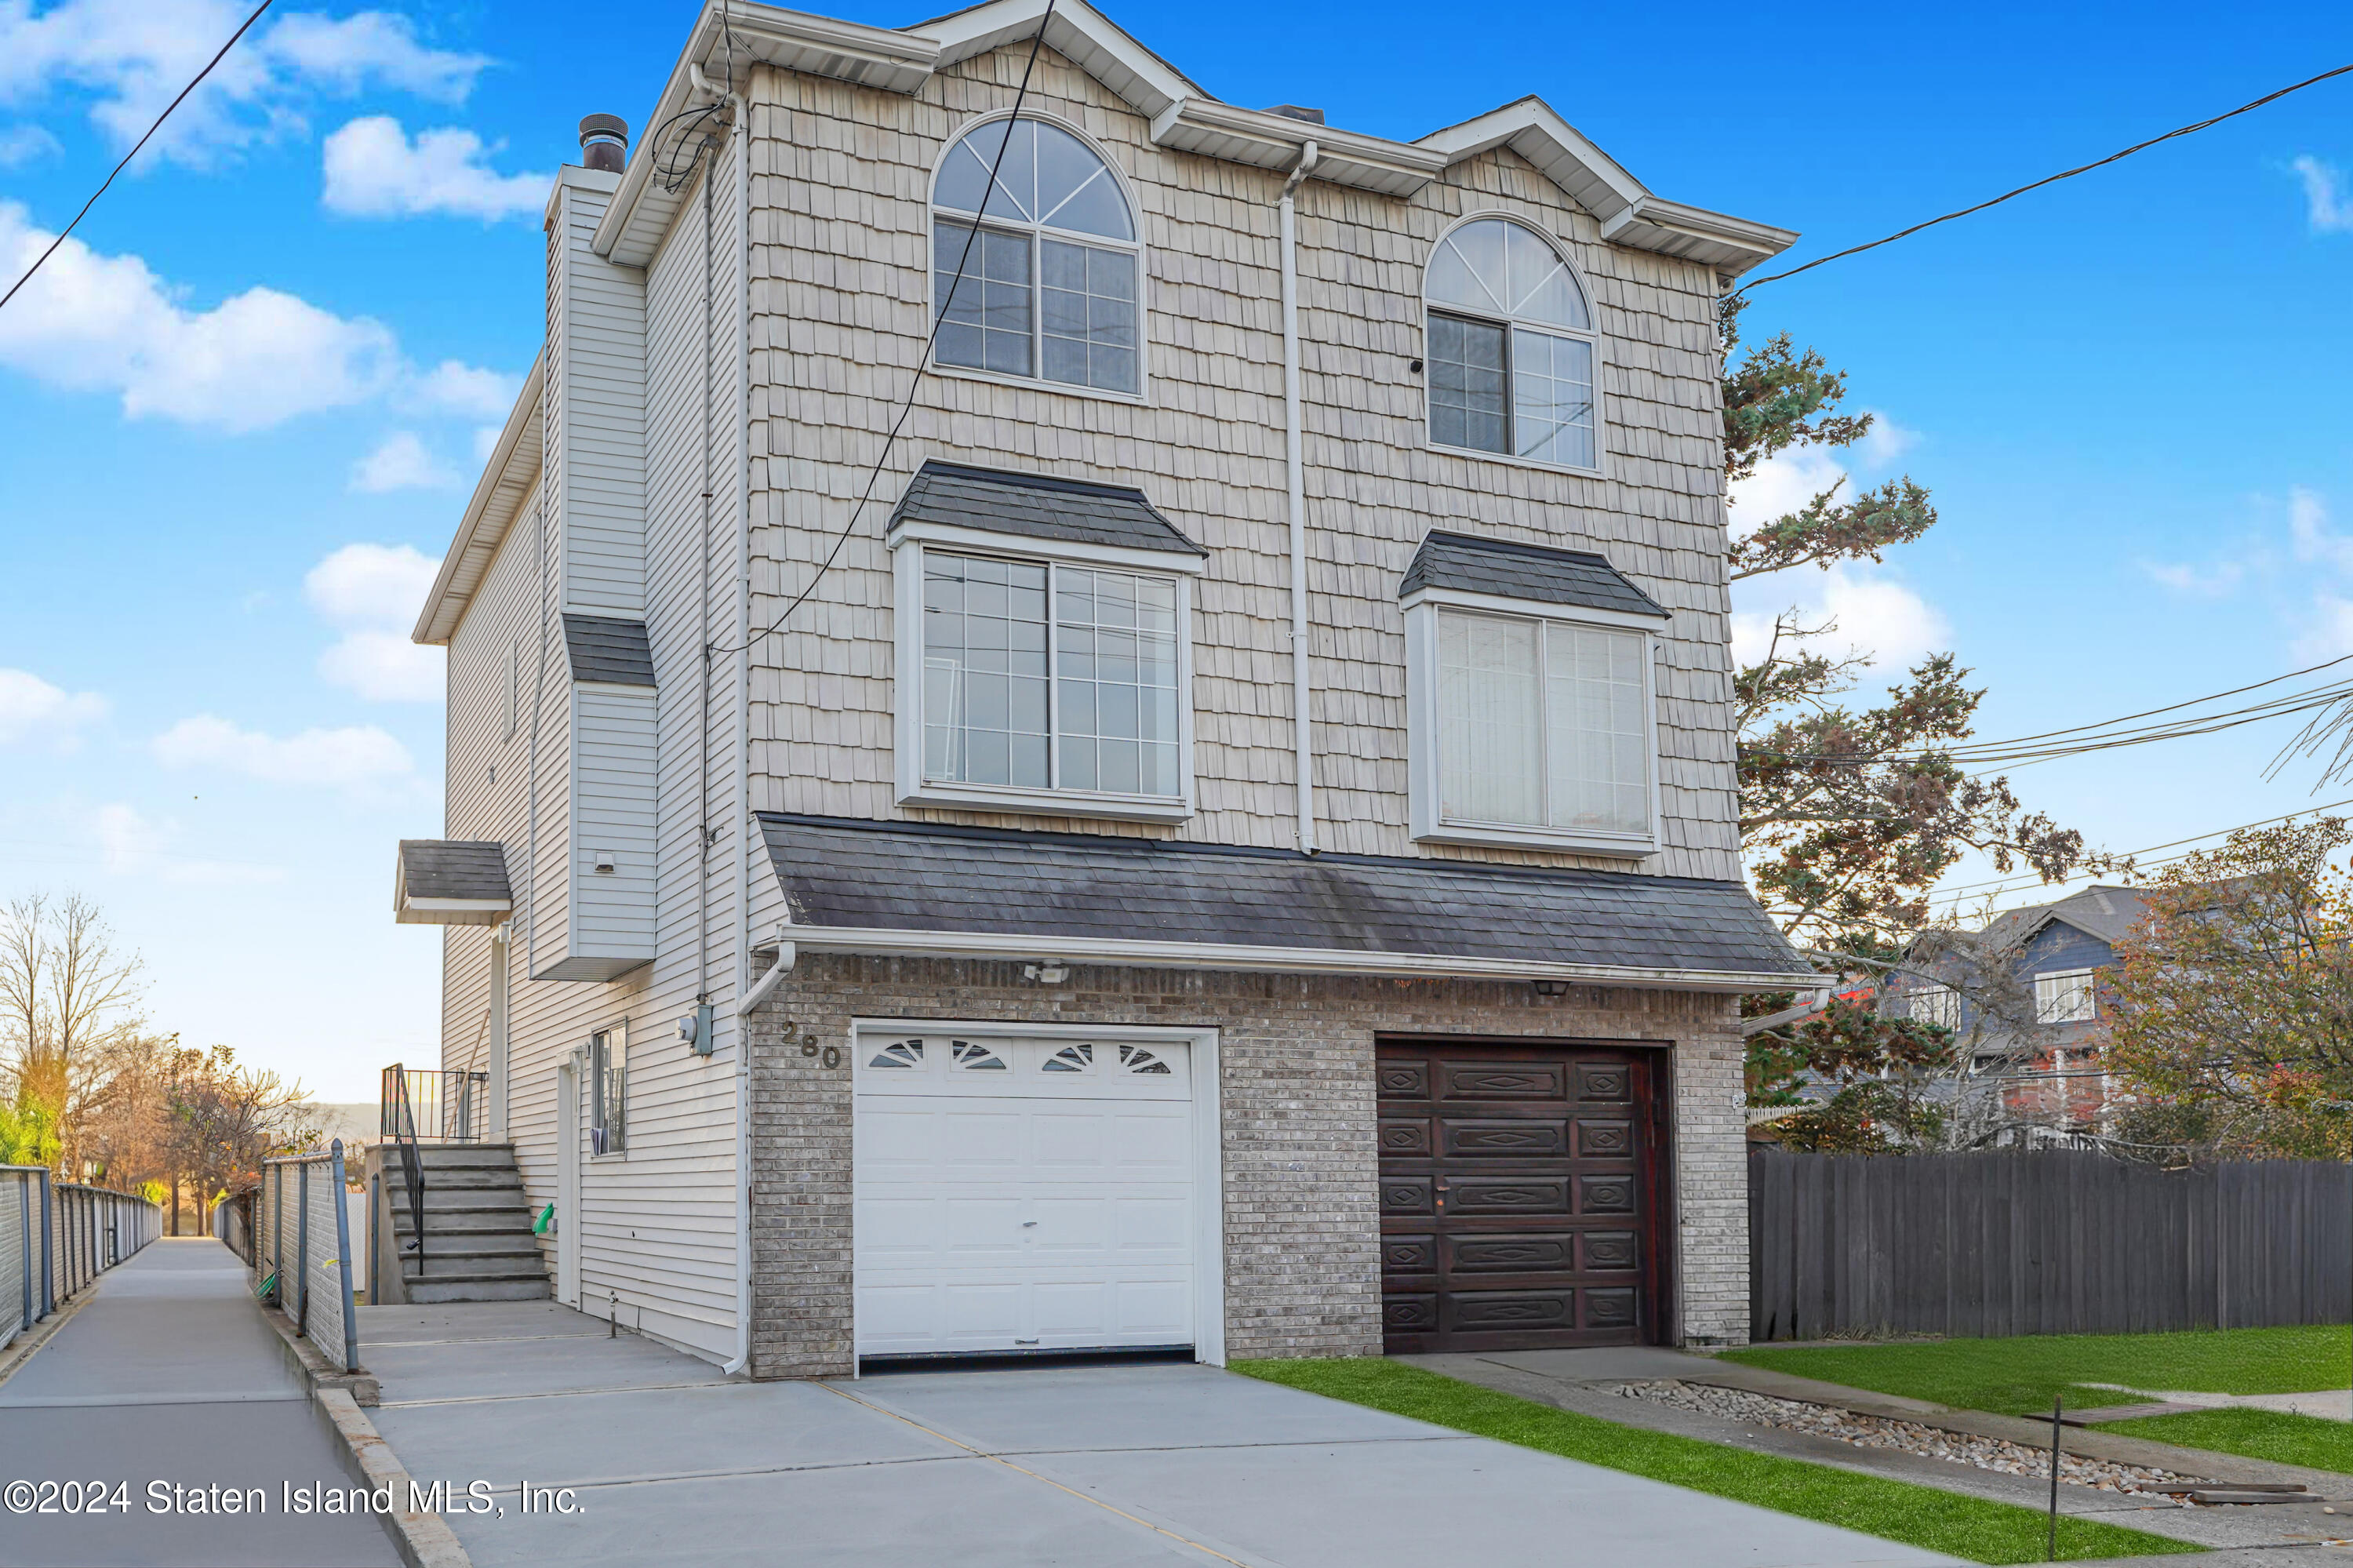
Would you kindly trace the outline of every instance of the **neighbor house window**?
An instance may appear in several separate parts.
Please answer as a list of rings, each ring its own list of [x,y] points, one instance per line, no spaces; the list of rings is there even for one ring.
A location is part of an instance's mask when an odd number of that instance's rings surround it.
[[[2034,980],[2038,1022],[2045,1023],[2070,1023],[2094,1021],[2096,1012],[2093,970],[2088,969],[2037,974]]]
[[[1895,1015],[1951,1029],[1959,1027],[1959,996],[1952,987],[1942,985],[1926,985],[1903,991],[1896,1000]]]
[[[1138,393],[1141,382],[1140,254],[1134,220],[1118,180],[1103,159],[1076,135],[1053,123],[1025,119],[986,122],[951,146],[935,183],[933,259],[938,364],[1120,393]]]
[[[625,1152],[628,1145],[627,1097],[628,1083],[627,1023],[618,1023],[591,1035],[588,1054],[588,1073],[591,1093],[589,1128],[591,1154],[605,1155]]]
[[[1439,816],[1451,825],[1648,838],[1652,832],[1648,638],[1640,630],[1440,608],[1435,613]]]
[[[1183,796],[1180,663],[1182,590],[1177,577],[1102,567],[969,556],[926,549],[923,553],[921,736],[923,782],[1176,800]]]
[[[1427,268],[1427,378],[1430,440],[1439,445],[1521,457],[1577,469],[1599,468],[1595,335],[1583,287],[1552,242],[1530,228],[1504,218],[1482,218],[1458,228],[1440,242]]]

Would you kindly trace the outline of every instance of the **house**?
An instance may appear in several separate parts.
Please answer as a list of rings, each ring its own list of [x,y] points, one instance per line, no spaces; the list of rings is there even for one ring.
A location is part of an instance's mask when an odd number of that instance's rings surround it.
[[[2009,1120],[2027,1127],[2073,1131],[2098,1129],[2108,1109],[2109,1086],[2101,1063],[2103,1010],[2100,974],[2116,962],[2116,947],[2146,916],[2146,895],[2131,887],[2096,884],[2052,903],[2004,912],[1968,939],[1968,957],[1948,956],[1923,966],[1947,976],[1947,984],[1901,973],[1887,985],[1887,1008],[1899,1014],[1955,1028],[1969,1048],[1976,1070],[1999,1081],[2000,1107]]]
[[[1128,1349],[1223,1358],[1745,1338],[1748,1297],[1738,996],[1810,975],[1744,890],[1737,853],[1715,298],[1795,236],[1662,198],[1533,98],[1405,143],[1218,101],[1082,0],[999,0],[899,31],[735,2],[704,6],[633,151],[621,121],[592,115],[548,202],[545,344],[466,508],[414,636],[449,650],[446,838],[399,846],[396,917],[444,927],[443,1069],[486,1074],[491,1139],[511,1146],[559,1298],[757,1377],[839,1374],[880,1359]]]

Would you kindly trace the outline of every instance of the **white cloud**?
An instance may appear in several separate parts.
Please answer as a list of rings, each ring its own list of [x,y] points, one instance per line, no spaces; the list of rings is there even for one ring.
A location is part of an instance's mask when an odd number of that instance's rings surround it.
[[[25,123],[0,131],[0,168],[15,167],[62,151],[61,145],[54,135],[37,124]]]
[[[498,425],[488,425],[476,428],[473,441],[474,460],[478,466],[487,465],[494,452],[504,427]]]
[[[1751,477],[1731,484],[1728,497],[1733,535],[1743,536],[1809,504],[1814,497],[1847,478],[1846,471],[1829,451],[1817,448],[1781,452],[1761,461]]]
[[[119,875],[151,876],[173,883],[211,885],[247,885],[281,882],[286,874],[282,868],[193,857],[171,852],[170,846],[183,836],[177,822],[153,822],[129,804],[116,803],[100,808],[92,821],[105,871]]]
[[[2326,564],[2339,572],[2353,572],[2353,538],[2335,532],[2330,527],[2325,504],[2315,492],[2295,486],[2289,494],[2289,523],[2293,553],[2298,562]]]
[[[448,488],[460,482],[458,475],[439,464],[416,433],[405,430],[392,432],[353,466],[349,483],[352,490],[364,493],[386,493],[401,490]]]
[[[432,369],[412,379],[403,399],[419,408],[473,419],[505,420],[522,387],[522,376],[470,366],[456,360],[446,360]]]
[[[377,726],[312,728],[285,738],[241,729],[215,715],[202,715],[185,719],[156,737],[152,746],[157,759],[170,768],[212,768],[269,783],[340,788],[364,794],[414,779],[415,761],[404,745]]]
[[[1870,410],[1873,424],[1868,434],[1852,449],[1858,458],[1858,466],[1875,471],[1892,467],[1918,445],[1923,437],[1921,432],[1898,423],[1883,411]]]
[[[1799,568],[1807,575],[1794,579],[1782,573],[1757,582],[1762,591],[1802,589],[1794,604],[1783,603],[1771,609],[1736,609],[1732,619],[1735,660],[1742,667],[1758,662],[1767,650],[1778,614],[1793,612],[1797,624],[1806,631],[1829,627],[1813,643],[1823,652],[1844,653],[1850,651],[1869,656],[1875,666],[1891,673],[1910,666],[1926,654],[1953,647],[1953,629],[1944,614],[1887,571],[1835,563],[1826,571]],[[1761,592],[1744,584],[1740,597],[1757,601]]]
[[[191,310],[134,255],[104,256],[69,238],[27,285],[10,311],[0,313],[0,362],[56,387],[118,393],[126,417],[155,416],[233,432],[256,430],[301,414],[357,404],[379,393],[398,371],[395,339],[388,328],[366,317],[343,318],[275,289],[253,287],[206,311]],[[16,277],[31,265],[53,236],[30,226],[22,205],[0,201],[0,270]]]
[[[507,217],[537,216],[544,207],[553,173],[496,174],[486,160],[498,147],[485,145],[475,132],[460,128],[419,131],[412,140],[395,117],[371,116],[352,121],[328,137],[323,148],[324,205],[330,211],[356,217],[395,217],[439,214],[497,221]]]
[[[2226,598],[2236,590],[2245,575],[2244,565],[2234,561],[2220,561],[2204,564],[2142,561],[2138,564],[2146,576],[2170,591],[2184,598],[2211,599]]]
[[[374,701],[435,702],[444,695],[445,654],[442,649],[417,645],[406,636],[438,573],[439,564],[411,547],[353,543],[323,558],[305,577],[305,598],[322,617],[344,629],[340,640],[322,653],[317,666],[322,678]]]
[[[2353,654],[2353,601],[2333,591],[2323,589],[2315,594],[2312,620],[2296,645],[2298,656],[2313,663]]]
[[[408,17],[381,11],[364,11],[339,19],[311,13],[286,13],[246,37],[174,114],[150,145],[154,155],[201,165],[225,151],[308,129],[303,111],[319,97],[385,88],[448,101],[461,101],[489,61],[482,56],[434,49],[420,42]],[[89,115],[119,149],[132,145],[245,19],[246,0],[66,0],[37,13],[32,0],[0,0],[0,103],[26,103],[67,90],[91,100]]]
[[[2306,196],[2308,226],[2316,233],[2353,231],[2353,195],[2345,191],[2342,173],[2331,164],[2308,154],[2296,157],[2291,165],[2301,178]]]
[[[42,740],[58,750],[70,750],[79,744],[79,730],[106,717],[110,705],[105,698],[94,693],[70,694],[24,670],[0,668],[0,747]]]

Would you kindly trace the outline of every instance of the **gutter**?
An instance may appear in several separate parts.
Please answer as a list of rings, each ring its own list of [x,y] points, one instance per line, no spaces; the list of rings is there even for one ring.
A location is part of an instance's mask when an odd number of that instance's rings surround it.
[[[1297,847],[1304,853],[1316,853],[1307,605],[1307,541],[1303,492],[1301,374],[1297,321],[1294,195],[1320,160],[1318,143],[1308,139],[1283,185],[1279,198],[1282,321],[1285,420],[1285,455],[1289,538]]]
[[[1788,990],[1820,981],[1820,974],[1641,967],[1334,948],[1280,948],[1257,945],[1064,937],[1022,933],[964,932],[815,927],[789,924],[778,927],[787,953],[828,952],[955,959],[1005,959],[1260,972],[1502,980],[1545,980],[1587,985],[1734,994]]]

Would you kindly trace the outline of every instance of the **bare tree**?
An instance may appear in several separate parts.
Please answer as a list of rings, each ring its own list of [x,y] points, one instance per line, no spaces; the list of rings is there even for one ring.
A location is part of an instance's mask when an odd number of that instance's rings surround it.
[[[103,1046],[142,1025],[138,1013],[143,963],[137,954],[122,952],[96,904],[76,893],[56,898],[38,892],[10,903],[0,917],[0,1046],[5,1046],[8,1096],[18,1118],[45,1121],[55,1128],[57,1169],[79,1177],[84,1155],[82,1128],[103,1086]]]

